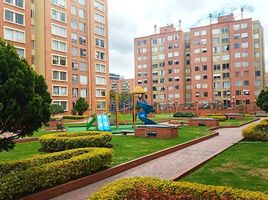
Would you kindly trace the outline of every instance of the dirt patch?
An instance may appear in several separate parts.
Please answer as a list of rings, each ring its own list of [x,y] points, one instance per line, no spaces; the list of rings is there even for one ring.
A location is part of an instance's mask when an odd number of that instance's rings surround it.
[[[256,176],[261,177],[266,180],[268,180],[268,169],[266,168],[253,168],[255,169],[251,169],[246,173],[252,176]]]
[[[247,166],[237,162],[227,162],[229,163],[225,163],[223,164],[219,167],[214,168],[212,171],[217,172],[229,172],[239,169],[245,170],[249,170],[250,168]]]

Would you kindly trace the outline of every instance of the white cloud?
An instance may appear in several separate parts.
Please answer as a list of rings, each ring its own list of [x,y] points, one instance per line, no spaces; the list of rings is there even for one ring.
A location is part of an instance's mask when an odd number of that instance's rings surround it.
[[[184,31],[188,31],[191,26],[198,25],[209,24],[208,16],[211,12],[215,18],[220,13],[227,13],[234,12],[236,18],[240,19],[240,8],[241,6],[245,7],[245,17],[250,17],[254,20],[259,19],[264,27],[268,27],[267,13],[268,1],[264,0],[201,0],[133,0],[109,0],[109,28],[110,50],[110,71],[128,77],[134,77],[134,54],[133,45],[134,38],[143,36],[153,34],[154,30],[154,24],[158,24],[158,27],[171,23],[178,25],[178,20],[182,19],[182,27]],[[268,65],[268,50],[266,50],[266,62]],[[268,36],[268,31],[264,30],[265,38]],[[268,40],[266,38],[265,43],[266,42],[265,46],[268,47]]]

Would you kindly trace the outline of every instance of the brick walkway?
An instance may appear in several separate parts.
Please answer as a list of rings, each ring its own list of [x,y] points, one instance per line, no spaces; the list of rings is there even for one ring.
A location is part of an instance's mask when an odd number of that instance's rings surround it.
[[[151,176],[158,177],[164,179],[169,179],[173,180],[179,177],[195,167],[216,155],[228,148],[234,144],[242,140],[242,130],[248,125],[238,128],[218,129],[219,134],[220,135],[210,139],[175,152],[159,158],[148,162],[136,167],[103,180],[98,182],[81,188],[52,199],[55,200],[86,200],[89,196],[95,192],[102,186],[116,179],[125,177],[140,176]]]

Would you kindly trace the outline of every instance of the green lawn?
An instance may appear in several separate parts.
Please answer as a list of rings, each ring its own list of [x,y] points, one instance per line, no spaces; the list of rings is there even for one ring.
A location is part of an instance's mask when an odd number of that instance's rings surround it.
[[[114,135],[112,141],[114,152],[113,160],[112,162],[112,166],[129,161],[131,160],[148,154],[160,150],[194,139],[205,135],[209,133],[206,127],[183,127],[179,129],[179,137],[176,139],[157,139],[141,138],[137,138],[133,136],[124,136]],[[43,154],[37,150],[41,148],[39,142],[32,142],[30,143],[17,144],[14,150],[8,152],[4,152],[0,153],[0,161],[13,160],[23,159],[38,154]]]
[[[181,180],[184,181],[196,182],[205,184],[231,186],[229,187],[245,189],[256,191],[262,191],[268,193],[268,158],[267,154],[268,150],[268,142],[259,143],[257,142],[241,142],[222,153],[199,169]]]
[[[220,126],[238,126],[250,121],[256,118],[252,117],[246,117],[243,119],[238,119],[240,120],[235,119],[231,119],[221,122],[220,121]]]

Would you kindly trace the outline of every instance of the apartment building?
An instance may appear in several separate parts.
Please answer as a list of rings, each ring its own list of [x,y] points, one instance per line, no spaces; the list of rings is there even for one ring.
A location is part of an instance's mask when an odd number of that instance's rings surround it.
[[[47,1],[31,0],[5,0],[0,4],[1,8],[1,12],[5,12],[4,15],[0,13],[0,17],[5,16],[0,21],[5,23],[4,28],[1,28],[0,34],[6,40],[12,43],[17,49],[24,49],[24,56],[37,72],[44,76],[53,102],[61,105],[65,111],[70,112],[79,97],[86,98],[90,106],[88,110],[97,111],[105,110],[107,105],[106,96],[108,92],[109,68],[108,43],[108,29],[107,0],[51,0]],[[13,31],[13,37],[20,37],[25,38],[19,43],[10,38],[9,33],[3,32],[7,30],[6,26],[14,31],[21,31],[18,33]],[[18,24],[20,17],[21,12],[24,17],[23,24]],[[8,13],[9,10],[14,13],[12,19],[12,14]]]
[[[130,79],[120,78],[120,75],[112,74],[110,74],[110,90],[116,91],[120,93],[131,93],[131,91],[133,91],[135,87],[134,83],[135,83],[134,79]]]
[[[251,19],[243,19],[235,20],[233,14],[223,16],[219,16],[217,23],[199,27],[194,27],[188,32],[177,31],[173,25],[161,28],[159,33],[149,36],[135,39],[135,78],[136,84],[144,87],[147,91],[148,99],[150,103],[160,103],[164,104],[175,103],[190,104],[202,107],[208,107],[214,105],[220,105],[226,108],[230,108],[236,105],[255,105],[256,97],[265,86],[265,77],[264,48],[263,29],[259,21],[254,21]],[[177,43],[179,47],[176,51],[173,45]],[[178,41],[174,40],[174,35],[178,35]],[[180,65],[175,65],[177,59]],[[159,68],[159,64],[161,60],[161,68]],[[178,90],[171,90],[170,88],[174,88]],[[154,55],[157,50],[157,56]],[[173,55],[179,55],[177,58]]]

